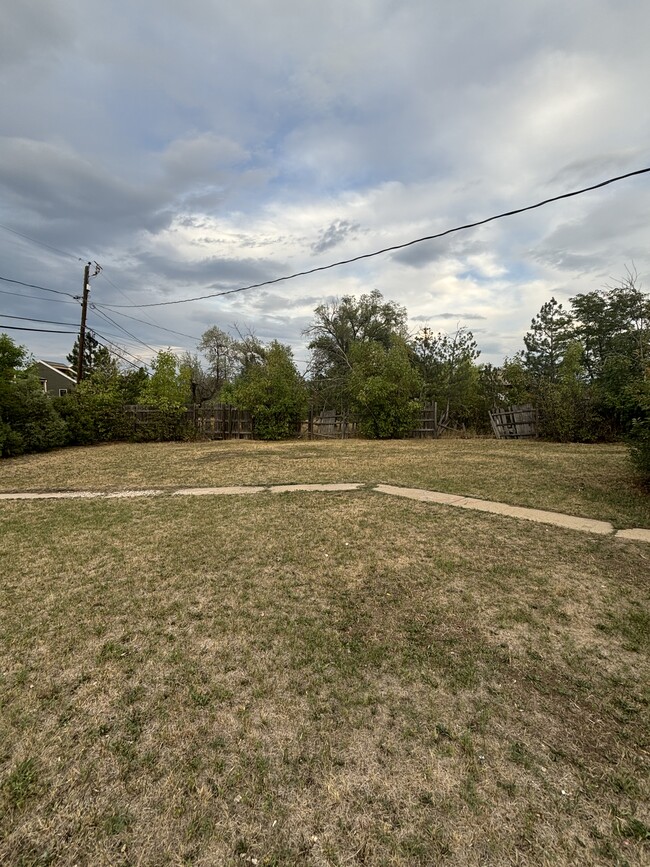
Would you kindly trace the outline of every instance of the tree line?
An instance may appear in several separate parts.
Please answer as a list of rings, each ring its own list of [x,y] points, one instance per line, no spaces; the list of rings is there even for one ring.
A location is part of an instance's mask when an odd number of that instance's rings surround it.
[[[521,350],[498,366],[480,362],[480,350],[470,328],[459,325],[453,333],[434,332],[428,325],[410,334],[406,308],[374,291],[359,297],[347,296],[318,305],[306,334],[311,359],[305,376],[299,373],[290,348],[276,340],[264,344],[253,332],[232,334],[215,325],[205,331],[195,353],[174,354],[171,350],[160,351],[151,364],[152,371],[121,369],[116,359],[89,334],[85,346],[85,377],[73,393],[54,399],[43,394],[24,350],[4,335],[0,336],[0,454],[6,456],[68,444],[80,444],[132,437],[122,408],[127,404],[145,404],[159,410],[164,423],[147,434],[157,439],[189,434],[177,425],[187,406],[226,402],[252,413],[257,438],[276,439],[291,436],[310,405],[314,411],[331,410],[356,423],[360,433],[371,438],[393,438],[409,435],[423,406],[435,402],[449,425],[479,433],[490,433],[489,410],[530,403],[539,409],[541,436],[551,440],[589,442],[629,438],[636,467],[650,477],[650,297],[637,286],[636,274],[631,271],[616,285],[574,296],[566,307],[551,297],[532,320]],[[76,343],[67,359],[75,366],[79,349]]]

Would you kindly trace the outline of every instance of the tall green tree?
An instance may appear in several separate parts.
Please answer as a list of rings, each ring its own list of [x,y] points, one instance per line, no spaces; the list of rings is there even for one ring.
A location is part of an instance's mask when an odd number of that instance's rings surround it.
[[[417,416],[421,408],[419,397],[422,385],[421,377],[412,364],[409,348],[404,338],[398,335],[392,335],[388,348],[379,340],[366,343],[358,341],[350,346],[349,353],[351,372],[347,386],[351,407],[358,421],[360,433],[373,438],[401,438],[413,430]]]
[[[524,357],[527,370],[534,379],[557,383],[560,367],[568,348],[575,339],[573,318],[553,296],[549,301],[544,304],[531,323],[531,328],[523,338],[526,349]]]
[[[145,384],[140,395],[141,402],[147,404],[164,411],[178,410],[192,403],[191,380],[191,371],[187,368],[183,368],[179,358],[170,350],[160,350],[151,364],[153,372]]]
[[[650,296],[637,288],[635,275],[631,273],[620,285],[575,296],[571,301],[577,322],[577,333],[584,347],[584,357],[587,373],[605,410],[618,418],[624,426],[634,414],[638,403],[635,396],[640,383],[648,380],[650,365]]]
[[[472,332],[465,327],[460,327],[452,334],[439,333],[435,334],[426,326],[415,337],[412,342],[412,349],[415,362],[423,381],[423,398],[428,402],[436,400],[442,411],[446,409],[450,418],[460,422],[469,423],[476,403],[479,380],[478,369],[474,363],[480,354]]]
[[[378,344],[388,351],[394,336],[405,338],[407,334],[407,310],[393,301],[386,301],[377,289],[360,297],[346,296],[318,306],[315,310],[313,324],[304,332],[311,338],[308,347],[312,353],[310,366],[312,387],[318,402],[323,406],[344,408],[347,394],[347,382],[352,370],[351,350],[354,346]]]
[[[306,412],[307,396],[305,384],[295,365],[290,347],[273,340],[268,346],[263,347],[257,342],[257,350],[264,352],[257,361],[248,363],[233,383],[225,386],[222,393],[224,400],[252,413],[255,436],[267,440],[276,440],[294,436]]]

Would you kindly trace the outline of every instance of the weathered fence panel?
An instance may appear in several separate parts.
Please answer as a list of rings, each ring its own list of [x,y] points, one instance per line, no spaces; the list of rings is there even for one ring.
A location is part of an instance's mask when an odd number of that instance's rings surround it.
[[[347,415],[339,413],[334,409],[329,410],[323,410],[318,414],[311,414],[309,424],[310,436],[321,438],[332,438],[343,439],[356,436],[357,430],[356,422],[350,420]]]
[[[490,411],[490,419],[493,430],[497,438],[533,438],[538,436],[538,410],[531,405],[522,405],[520,406],[512,406],[503,410]]]
[[[421,414],[413,430],[410,435],[413,438],[439,438],[445,430],[455,430],[456,428],[448,424],[449,409],[448,406],[441,412],[436,401],[422,407]]]
[[[124,411],[131,420],[134,432],[166,435],[174,429],[189,428],[193,433],[211,439],[253,439],[253,421],[251,413],[226,404],[219,404],[209,407],[191,407],[172,414],[152,407],[137,405],[124,406]]]

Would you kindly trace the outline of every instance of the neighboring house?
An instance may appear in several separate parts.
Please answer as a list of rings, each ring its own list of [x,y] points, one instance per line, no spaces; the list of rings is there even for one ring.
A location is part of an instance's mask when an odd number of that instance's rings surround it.
[[[76,378],[75,373],[72,368],[68,365],[57,362],[38,360],[37,365],[38,373],[43,390],[50,395],[61,396],[73,390],[76,386]]]

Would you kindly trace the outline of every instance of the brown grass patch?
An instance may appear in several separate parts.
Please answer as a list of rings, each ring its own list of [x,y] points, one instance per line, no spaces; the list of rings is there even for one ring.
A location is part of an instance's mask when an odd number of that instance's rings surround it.
[[[57,490],[109,490],[135,488],[342,482],[380,483],[418,487],[611,521],[617,528],[650,527],[650,498],[635,484],[624,445],[589,445],[515,441],[445,439],[436,441],[301,441],[274,443],[235,441],[194,443],[118,444],[67,450],[0,461],[0,491]]]
[[[0,744],[0,860],[13,864],[484,864],[645,864],[648,827],[648,646],[643,640],[643,612],[647,611],[648,552],[643,546],[362,493],[262,495],[251,498],[164,498],[146,501],[26,502],[0,504],[2,590]]]

